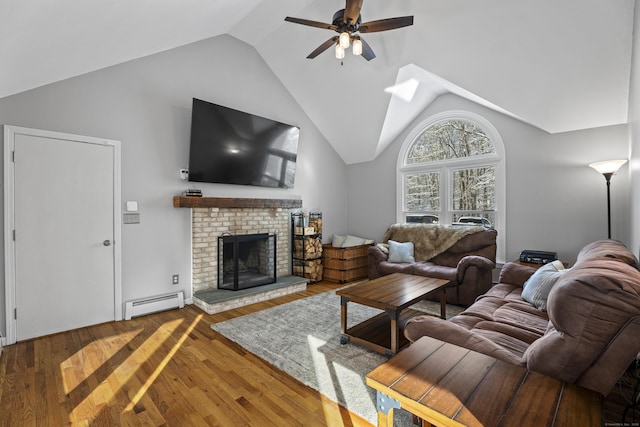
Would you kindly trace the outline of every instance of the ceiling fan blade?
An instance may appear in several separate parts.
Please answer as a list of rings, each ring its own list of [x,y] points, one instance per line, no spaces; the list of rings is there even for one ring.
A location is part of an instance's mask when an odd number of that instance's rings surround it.
[[[336,43],[339,37],[338,36],[334,36],[322,44],[307,56],[308,59],[312,59],[319,55],[319,54],[323,52]]]
[[[369,61],[375,58],[376,56],[372,49],[369,45],[364,39],[360,38],[360,39],[362,43],[362,57]]]
[[[363,0],[346,0],[346,2],[343,19],[345,24],[350,25],[355,25],[355,24],[360,16],[361,9],[363,4]]]
[[[337,27],[335,25],[321,22],[298,18],[291,17],[287,16],[284,20],[290,22],[308,26],[325,29],[333,30],[335,31]]]
[[[358,30],[362,33],[368,33],[384,31],[400,28],[413,25],[414,17],[412,16],[401,17],[384,19],[374,21],[370,21],[365,23],[360,24]]]

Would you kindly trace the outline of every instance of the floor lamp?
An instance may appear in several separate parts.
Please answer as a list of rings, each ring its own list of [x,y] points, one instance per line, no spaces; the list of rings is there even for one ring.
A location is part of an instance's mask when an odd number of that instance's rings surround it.
[[[608,238],[611,239],[611,224],[610,201],[610,181],[612,176],[617,172],[619,168],[627,162],[627,160],[611,160],[607,161],[596,162],[588,165],[596,170],[604,176],[606,181],[607,191],[607,206],[608,228]]]

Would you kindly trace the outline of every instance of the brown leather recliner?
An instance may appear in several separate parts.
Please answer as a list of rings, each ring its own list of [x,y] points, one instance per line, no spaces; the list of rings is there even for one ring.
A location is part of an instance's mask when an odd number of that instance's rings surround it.
[[[372,279],[397,272],[451,280],[456,285],[447,289],[446,294],[447,303],[468,306],[480,295],[484,294],[492,285],[492,271],[495,266],[497,247],[496,243],[497,231],[477,227],[454,229],[445,226],[426,224],[395,224],[390,227],[384,235],[382,243],[392,240],[400,242],[412,241],[415,246],[415,263],[389,262],[387,253],[378,246],[368,247],[368,279]],[[452,238],[444,239],[449,245],[439,248],[426,244],[428,239],[441,236],[445,232],[454,234],[459,233],[462,237],[452,244]],[[437,253],[435,256],[423,255]],[[429,246],[428,250],[423,246]],[[434,295],[434,299],[440,298]]]

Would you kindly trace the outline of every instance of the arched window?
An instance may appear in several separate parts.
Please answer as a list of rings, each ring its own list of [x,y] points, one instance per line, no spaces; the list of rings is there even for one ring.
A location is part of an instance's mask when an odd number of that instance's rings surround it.
[[[400,151],[398,162],[398,221],[449,224],[460,226],[467,224],[481,225],[498,230],[498,261],[504,261],[505,184],[503,143],[496,129],[485,119],[473,113],[458,111],[450,111],[433,116],[418,125],[405,141]]]

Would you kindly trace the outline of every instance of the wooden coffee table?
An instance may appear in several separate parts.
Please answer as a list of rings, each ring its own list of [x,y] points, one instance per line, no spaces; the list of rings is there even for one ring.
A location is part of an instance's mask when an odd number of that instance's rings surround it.
[[[409,343],[401,332],[401,328],[409,318],[426,313],[407,308],[433,293],[440,292],[441,318],[446,319],[446,309],[445,288],[450,285],[450,281],[441,279],[399,273],[395,273],[335,291],[341,298],[341,343],[352,342],[388,356],[393,355]],[[349,301],[383,310],[385,312],[347,329],[347,308]]]
[[[402,408],[434,426],[468,427],[499,426],[601,427],[603,423],[603,398],[601,394],[561,380],[530,371],[523,367],[509,364],[486,355],[428,337],[422,337],[408,348],[367,374],[366,383],[377,391],[378,426],[393,427],[393,409]]]

